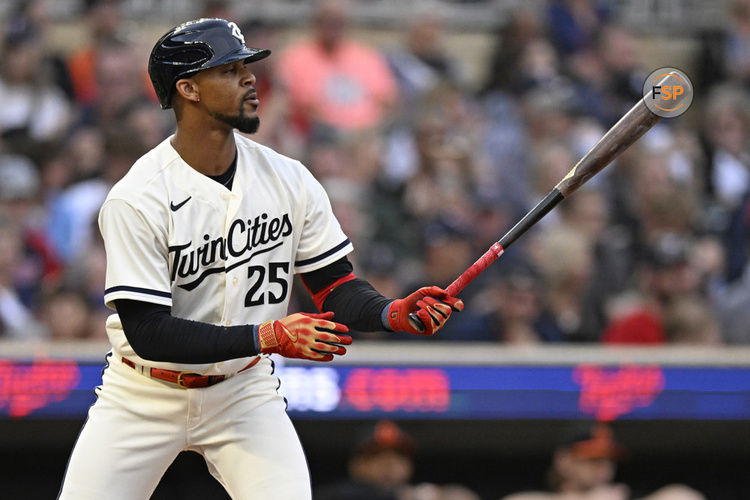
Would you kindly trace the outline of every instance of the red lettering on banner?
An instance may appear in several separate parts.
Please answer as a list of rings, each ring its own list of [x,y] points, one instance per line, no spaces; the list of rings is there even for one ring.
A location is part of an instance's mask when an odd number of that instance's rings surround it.
[[[35,361],[29,365],[0,359],[0,410],[7,407],[8,414],[12,417],[22,417],[53,402],[62,401],[68,396],[80,380],[80,370],[74,361],[53,361],[49,360]]]
[[[352,370],[343,385],[343,396],[344,402],[359,411],[379,410],[389,412],[397,411],[418,412],[445,412],[450,404],[450,385],[448,377],[444,371],[437,369],[427,369],[359,368]]]
[[[579,407],[582,412],[594,415],[598,421],[611,421],[640,407],[645,407],[651,404],[664,388],[664,374],[659,366],[626,366],[610,369],[601,366],[588,364],[577,366],[573,373],[573,380],[581,386]]]
[[[367,369],[353,369],[343,386],[343,391],[344,400],[359,411],[370,411],[374,407],[369,392],[369,382],[375,370]]]

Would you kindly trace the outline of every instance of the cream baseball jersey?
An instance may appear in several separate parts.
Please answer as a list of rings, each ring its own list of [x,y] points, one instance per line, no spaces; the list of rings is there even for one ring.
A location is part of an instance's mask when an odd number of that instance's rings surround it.
[[[190,167],[171,146],[171,136],[137,161],[130,170],[111,190],[100,211],[99,222],[107,253],[105,303],[112,309],[116,299],[130,299],[171,306],[173,316],[219,325],[255,324],[286,316],[293,274],[316,270],[348,254],[353,248],[332,212],[329,200],[323,188],[300,162],[286,157],[239,134],[235,134],[237,149],[237,166],[231,190]],[[117,313],[107,318],[106,329],[115,354],[147,366],[207,374],[226,374],[235,372],[246,366],[250,357],[211,364],[182,364],[147,361],[137,356],[127,341]]]

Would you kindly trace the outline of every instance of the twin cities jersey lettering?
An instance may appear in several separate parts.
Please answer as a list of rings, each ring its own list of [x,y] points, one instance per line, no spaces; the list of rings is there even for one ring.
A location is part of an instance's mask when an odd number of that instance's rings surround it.
[[[264,213],[253,220],[236,219],[231,223],[227,239],[222,236],[213,238],[208,234],[203,235],[203,244],[196,247],[192,241],[182,245],[169,246],[172,264],[171,282],[174,282],[176,277],[185,278],[194,278],[194,281],[179,285],[180,289],[191,290],[197,287],[204,278],[210,274],[232,270],[222,265],[229,256],[242,259],[232,264],[233,268],[246,263],[256,256],[283,245],[282,237],[289,236],[292,232],[292,224],[288,214],[269,220],[268,214]],[[221,265],[215,265],[218,261]]]
[[[137,161],[125,177],[113,187],[100,212],[99,223],[105,241],[107,256],[105,302],[110,308],[116,299],[133,299],[171,306],[173,316],[220,325],[256,324],[286,316],[293,274],[318,269],[352,252],[352,246],[332,212],[328,198],[322,187],[302,164],[235,133],[237,148],[237,170],[230,190],[187,165],[173,148],[169,138]],[[207,365],[185,365],[141,360],[127,342],[117,314],[107,319],[107,331],[115,353],[149,366],[211,374],[231,373],[247,365],[248,358]]]

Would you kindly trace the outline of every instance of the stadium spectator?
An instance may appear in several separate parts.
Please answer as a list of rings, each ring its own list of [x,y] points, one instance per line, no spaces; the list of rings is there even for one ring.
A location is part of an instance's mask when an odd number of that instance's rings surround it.
[[[746,326],[750,324],[750,282],[746,274],[743,278],[733,283],[727,292],[723,297],[718,307],[718,313],[722,338],[727,344],[737,344],[750,345],[750,329]]]
[[[602,341],[609,343],[661,344],[667,341],[664,324],[666,312],[676,301],[699,293],[699,276],[690,263],[689,246],[691,241],[674,234],[666,233],[645,250],[638,263],[635,287],[615,298],[609,305],[609,320],[602,334]]]
[[[67,100],[72,101],[74,97],[72,83],[67,68],[65,57],[57,44],[54,36],[53,29],[56,25],[53,12],[53,0],[27,0],[22,2],[17,2],[14,10],[10,13],[5,28],[6,37],[11,38],[18,35],[29,34],[35,38],[41,45],[43,49],[43,67],[50,82],[64,92]]]
[[[348,461],[348,478],[319,488],[313,497],[317,500],[479,500],[478,495],[463,485],[426,483],[412,484],[417,448],[417,443],[414,438],[403,431],[395,422],[388,420],[379,420],[354,447]]]
[[[582,292],[581,317],[581,326],[576,340],[587,342],[599,340],[602,331],[607,321],[606,305],[612,297],[624,291],[630,284],[630,260],[623,258],[622,239],[622,230],[610,224],[611,208],[606,196],[606,187],[593,183],[579,189],[575,195],[561,203],[558,209],[558,223],[562,228],[571,230],[582,238],[593,260],[591,274]]]
[[[544,286],[542,300],[542,309],[537,327],[541,339],[548,342],[571,341],[578,341],[589,336],[588,332],[583,332],[583,300],[589,283],[593,276],[593,254],[592,249],[584,237],[573,230],[551,227],[535,237],[531,249],[532,261],[540,273]]]
[[[416,441],[392,421],[383,420],[377,422],[372,430],[368,431],[367,435],[357,443],[348,460],[348,479],[322,487],[313,496],[320,500],[399,500],[402,493],[408,486],[414,470],[414,455],[416,451]]]
[[[414,8],[401,34],[403,38],[401,43],[385,50],[385,55],[399,88],[399,114],[408,114],[420,100],[434,88],[447,83],[459,90],[468,88],[467,77],[459,59],[449,53],[445,41],[446,31],[440,5],[428,3]]]
[[[606,2],[595,0],[553,0],[547,8],[547,22],[550,32],[550,38],[561,53],[566,56],[582,52],[591,49],[595,46],[597,35],[601,27],[611,16]]]
[[[670,168],[669,154],[665,151],[654,151],[645,146],[646,141],[618,159],[617,168],[612,170],[606,185],[612,204],[610,218],[613,235],[607,243],[611,252],[615,254],[615,266],[624,271],[624,276],[634,276],[636,262],[644,250],[656,244],[665,233],[672,233],[684,239],[693,239],[698,229],[699,211],[699,194],[694,187],[677,179]],[[622,289],[624,283],[614,283],[613,290]],[[623,272],[619,270],[616,276],[623,276]]]
[[[98,219],[94,212],[89,219],[89,228],[82,236],[83,241],[77,245],[78,250],[73,258],[67,264],[63,282],[65,288],[76,293],[85,300],[88,310],[89,321],[87,331],[81,335],[88,338],[102,338],[106,337],[105,325],[107,317],[111,315],[111,310],[106,307],[103,300],[105,287],[106,259],[104,244],[98,225]],[[115,165],[128,166],[132,164],[131,160],[115,147],[112,151],[111,158],[112,171],[117,172]],[[133,150],[129,149],[127,154],[131,154]]]
[[[18,155],[0,155],[0,208],[13,222],[19,232],[21,247],[12,269],[13,275],[13,284],[18,297],[26,307],[33,309],[39,305],[40,294],[47,288],[55,286],[59,281],[64,271],[63,265],[45,231],[45,211],[40,202],[40,178],[37,168],[28,158]]]
[[[420,483],[407,489],[398,500],[480,500],[480,496],[467,487],[459,484],[450,484],[442,485],[431,483]]]
[[[418,221],[441,215],[454,218],[471,220],[474,212],[474,197],[478,195],[484,180],[491,175],[488,170],[487,159],[481,152],[481,131],[477,126],[474,117],[478,111],[469,97],[458,94],[452,88],[443,86],[435,89],[426,97],[417,111],[414,127],[406,134],[404,146],[400,153],[407,154],[408,163],[402,160],[401,171],[391,170],[387,162],[384,173],[394,190],[401,189],[401,204],[409,215]],[[386,162],[391,159],[395,151],[391,151]]]
[[[60,288],[48,294],[42,301],[40,318],[47,329],[48,335],[51,340],[69,340],[84,339],[89,337],[91,326],[91,315],[90,306],[87,300],[79,291],[69,288]]]
[[[81,160],[78,164],[80,171],[76,179],[72,182],[57,195],[49,213],[48,231],[54,242],[59,253],[68,264],[82,254],[94,235],[98,238],[99,229],[91,224],[97,219],[100,206],[112,185],[124,175],[130,167],[146,150],[143,146],[127,128],[119,131],[114,130],[104,137],[96,128],[79,129],[78,147],[75,156]]]
[[[83,21],[87,29],[88,40],[82,46],[71,53],[67,61],[68,70],[73,84],[73,89],[76,103],[83,107],[92,106],[100,97],[100,90],[97,84],[96,71],[99,48],[120,41],[123,18],[121,10],[120,0],[85,0],[84,4]]]
[[[515,82],[520,71],[522,55],[528,45],[540,40],[548,40],[545,24],[537,12],[532,8],[519,6],[510,12],[506,23],[502,24],[494,36],[492,52],[490,59],[490,68],[481,88],[481,95],[487,95],[498,94],[502,95],[513,94],[519,89]]]
[[[549,52],[550,43],[543,20],[533,8],[519,7],[512,11],[506,24],[502,26],[495,36],[489,69],[478,95],[486,124],[482,132],[482,148],[492,160],[492,174],[483,185],[483,192],[487,195],[506,201],[522,213],[530,208],[532,194],[529,151],[532,147],[530,124],[521,96],[533,90],[533,83],[547,82],[552,86],[564,81],[558,71],[559,67],[556,55]]]
[[[515,264],[500,274],[499,278],[488,284],[476,299],[480,302],[477,307],[481,310],[486,310],[488,327],[486,339],[475,338],[479,340],[492,340],[510,344],[534,344],[542,341],[538,329],[542,306],[542,289],[539,275],[531,266]]]
[[[348,179],[340,177],[336,178],[323,179],[322,184],[325,188],[330,200],[333,211],[342,228],[355,246],[366,248],[369,242],[371,229],[373,225],[369,214],[366,210],[367,191],[363,187]]]
[[[122,119],[121,122],[124,126],[121,130],[134,138],[135,144],[147,150],[156,146],[170,135],[175,126],[174,117],[167,113],[162,113],[158,106],[155,106],[152,102],[140,99],[136,99],[125,106],[121,112]],[[113,131],[109,135],[116,135],[118,131]]]
[[[730,85],[723,85],[712,89],[706,104],[706,114],[705,129],[710,145],[710,160],[709,168],[713,193],[721,204],[728,209],[736,207],[740,202],[750,186],[748,140],[750,136],[750,98],[744,88]]]
[[[111,41],[97,48],[93,63],[94,75],[97,91],[97,97],[89,102],[83,109],[78,125],[98,127],[106,134],[118,130],[122,123],[127,117],[128,112],[141,101],[151,102],[148,95],[143,86],[143,71],[138,55],[136,46],[131,43],[116,41]],[[164,117],[156,123],[163,123]]]
[[[701,493],[685,485],[679,484],[671,484],[645,495],[632,491],[628,485],[615,481],[618,462],[624,458],[626,451],[622,445],[615,441],[612,430],[607,424],[602,423],[588,424],[573,424],[564,431],[552,454],[552,462],[548,470],[546,491],[527,492],[513,494],[503,497],[502,500],[627,500],[631,499],[648,500],[706,500]]]
[[[737,271],[737,278],[730,282],[726,288],[713,295],[714,308],[718,316],[723,340],[730,344],[750,344],[750,297],[750,262],[745,261],[744,266]],[[738,234],[737,242],[744,242],[743,246],[738,246],[738,252],[741,250],[750,251],[750,199],[738,209],[734,221]]]
[[[229,19],[234,17],[232,14],[231,2],[224,0],[206,0],[203,4],[199,17],[206,18],[218,17],[217,18]],[[264,45],[255,45],[249,44],[249,46],[266,46]]]
[[[683,297],[679,297],[666,307],[664,318],[664,331],[667,342],[671,344],[696,345],[709,345],[717,346],[723,343],[717,317],[707,300],[698,294]]]
[[[741,275],[748,260],[747,236],[748,226],[744,210],[750,193],[750,151],[748,147],[750,136],[750,96],[745,88],[732,85],[721,85],[712,89],[706,103],[705,120],[706,154],[708,159],[707,174],[708,193],[712,199],[712,203],[721,217],[717,229],[723,233],[726,261],[726,277],[728,281],[733,281]]]
[[[380,126],[394,108],[397,96],[397,88],[393,77],[383,57],[375,50],[353,39],[347,32],[350,21],[349,5],[346,0],[322,0],[316,3],[313,24],[314,32],[311,37],[295,42],[280,55],[276,65],[277,76],[289,101],[290,123],[307,138],[319,126],[345,131],[353,131]]]
[[[73,111],[64,93],[53,82],[49,66],[44,63],[44,48],[34,32],[29,29],[20,29],[9,33],[4,37],[0,68],[0,96],[2,96],[2,113],[0,113],[0,141],[5,144],[8,150],[23,154],[31,154],[40,147],[62,137],[73,117]]]
[[[372,131],[363,131],[351,134],[321,134],[310,144],[308,167],[313,173],[329,190],[337,217],[356,246],[365,249],[375,242],[390,246],[402,256],[408,255],[409,236],[411,225],[406,221],[400,201],[393,194],[383,187],[380,177],[382,165],[382,136]]]
[[[593,79],[601,95],[600,109],[596,113],[605,128],[609,128],[643,96],[643,85],[648,73],[642,69],[641,54],[638,48],[638,40],[632,32],[622,26],[611,24],[603,27],[598,35],[596,55],[601,67],[599,79]],[[587,88],[588,93],[592,90]]]
[[[746,0],[731,0],[728,7],[729,18],[725,28],[721,57],[724,71],[732,80],[745,85],[750,82],[750,3]]]
[[[23,244],[20,230],[15,222],[5,213],[0,210],[0,338],[9,338],[25,340],[42,337],[43,330],[34,317],[33,312],[23,304],[16,288],[14,273],[19,266]]]

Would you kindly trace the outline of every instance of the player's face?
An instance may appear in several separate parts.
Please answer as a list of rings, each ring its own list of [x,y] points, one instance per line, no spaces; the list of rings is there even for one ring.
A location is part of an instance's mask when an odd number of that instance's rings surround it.
[[[259,102],[254,85],[256,80],[248,65],[241,61],[237,61],[205,70],[195,75],[195,79],[200,89],[201,102],[210,116],[244,133],[253,133],[257,131],[260,121],[257,112]]]

